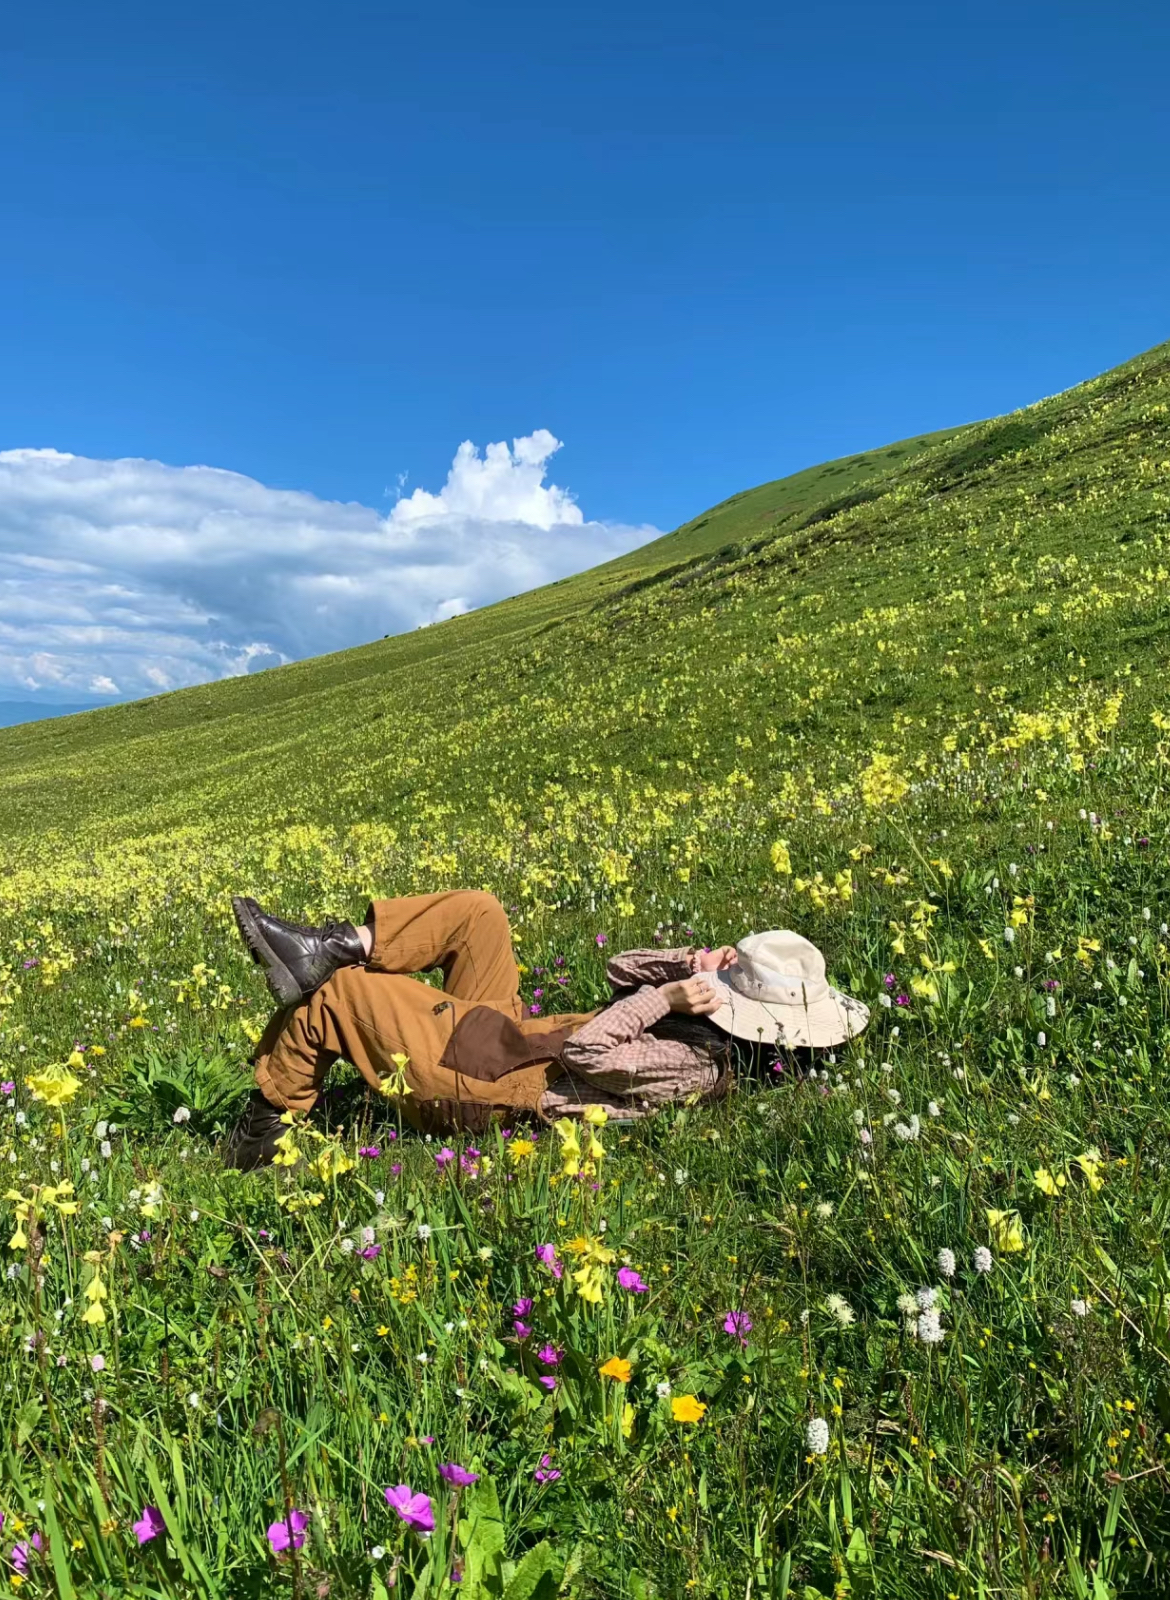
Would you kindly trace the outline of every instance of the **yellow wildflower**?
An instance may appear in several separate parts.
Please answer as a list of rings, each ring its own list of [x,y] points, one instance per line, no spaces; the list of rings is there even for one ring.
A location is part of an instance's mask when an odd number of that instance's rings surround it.
[[[1024,1236],[1018,1212],[987,1209],[986,1216],[995,1246],[1002,1253],[1014,1253],[1024,1250]]]
[[[686,1423],[696,1423],[702,1420],[708,1405],[698,1400],[696,1396],[688,1394],[672,1397],[671,1404],[672,1416],[675,1421]]]
[[[59,1108],[72,1099],[81,1088],[81,1082],[62,1065],[47,1066],[42,1072],[25,1077],[25,1084],[35,1100],[41,1101],[54,1108]]]
[[[621,1383],[628,1383],[632,1375],[632,1367],[630,1361],[625,1358],[613,1357],[600,1366],[599,1371],[601,1376],[610,1378]]]

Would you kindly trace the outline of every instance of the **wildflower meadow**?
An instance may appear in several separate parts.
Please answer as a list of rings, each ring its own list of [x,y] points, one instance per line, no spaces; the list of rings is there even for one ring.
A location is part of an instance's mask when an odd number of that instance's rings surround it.
[[[3,1583],[29,1597],[325,1597],[890,1600],[1115,1600],[1170,1590],[1170,1274],[1163,1243],[1170,1202],[1170,864],[1170,345],[1009,418],[853,458],[737,498],[645,551],[537,594],[359,651],[0,736],[0,1120]],[[233,892],[297,918],[362,915],[366,898],[455,886],[491,889],[507,906],[534,1016],[601,1004],[606,955],[626,947],[730,944],[755,928],[794,927],[825,949],[831,980],[872,1008],[864,1035],[814,1059],[777,1058],[718,1105],[681,1104],[647,1122],[498,1126],[476,1143],[410,1133],[393,1081],[379,1098],[341,1068],[317,1113],[290,1126],[279,1165],[251,1175],[224,1170],[216,1148],[251,1087],[247,1058],[268,1016],[267,994],[230,921]]]

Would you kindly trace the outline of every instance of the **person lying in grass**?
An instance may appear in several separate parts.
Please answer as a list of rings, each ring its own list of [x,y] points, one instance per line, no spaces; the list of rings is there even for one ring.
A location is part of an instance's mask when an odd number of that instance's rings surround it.
[[[793,932],[770,931],[718,949],[634,950],[612,957],[606,972],[615,997],[598,1011],[536,1018],[525,1013],[507,917],[502,905],[488,893],[460,890],[372,902],[362,927],[343,922],[308,928],[276,918],[247,897],[232,900],[238,927],[279,1004],[253,1055],[257,1088],[226,1144],[225,1160],[245,1170],[271,1162],[286,1110],[311,1111],[331,1063],[344,1056],[373,1087],[396,1096],[405,1119],[422,1132],[482,1131],[493,1121],[526,1113],[546,1119],[582,1113],[587,1105],[603,1105],[614,1118],[639,1118],[672,1101],[725,1094],[737,1063],[764,1046],[786,1049],[833,1046],[863,1031],[869,1010],[827,984],[823,956],[810,942]],[[442,993],[416,976],[437,969],[443,973]]]

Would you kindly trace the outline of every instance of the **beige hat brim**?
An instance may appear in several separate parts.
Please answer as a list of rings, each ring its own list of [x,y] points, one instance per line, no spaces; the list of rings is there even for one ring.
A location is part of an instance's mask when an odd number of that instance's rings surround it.
[[[869,1021],[870,1010],[861,1002],[830,987],[827,995],[815,1002],[801,1006],[760,1002],[738,994],[719,971],[708,974],[724,998],[719,1010],[708,1014],[710,1021],[736,1038],[771,1045],[781,1044],[796,1047],[824,1048],[843,1043],[863,1032]]]

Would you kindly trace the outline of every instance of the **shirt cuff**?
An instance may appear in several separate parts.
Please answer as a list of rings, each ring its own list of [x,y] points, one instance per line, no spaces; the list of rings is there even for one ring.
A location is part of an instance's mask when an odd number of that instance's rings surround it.
[[[670,1010],[669,1004],[659,988],[649,985],[644,985],[626,1002],[635,1012],[644,1029],[647,1028],[668,1014]]]

